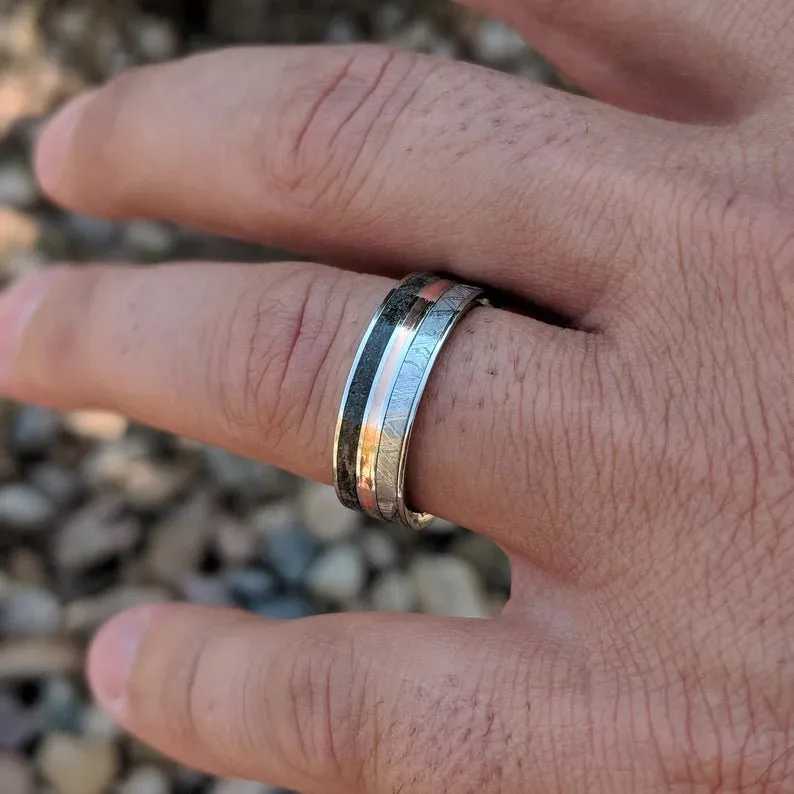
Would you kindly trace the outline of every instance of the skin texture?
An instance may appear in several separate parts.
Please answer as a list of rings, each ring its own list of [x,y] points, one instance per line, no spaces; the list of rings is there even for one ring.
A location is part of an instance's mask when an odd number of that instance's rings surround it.
[[[53,199],[77,211],[111,217],[160,217],[290,248],[336,267],[307,264],[62,268],[14,286],[0,298],[0,388],[6,396],[67,408],[101,406],[328,481],[335,416],[353,351],[392,278],[428,266],[499,288],[566,317],[565,328],[501,310],[475,309],[446,346],[420,411],[408,467],[414,505],[486,532],[510,553],[515,587],[503,617],[487,622],[393,615],[327,616],[286,624],[180,604],[145,608],[118,617],[100,631],[91,651],[87,673],[99,701],[124,727],[183,762],[211,771],[324,794],[719,792],[780,793],[794,790],[794,578],[794,153],[792,149],[794,16],[789,0],[479,0],[479,7],[516,23],[530,41],[598,98],[573,97],[477,68],[371,47],[233,50],[133,72],[64,110],[42,135],[37,156],[38,177]]]

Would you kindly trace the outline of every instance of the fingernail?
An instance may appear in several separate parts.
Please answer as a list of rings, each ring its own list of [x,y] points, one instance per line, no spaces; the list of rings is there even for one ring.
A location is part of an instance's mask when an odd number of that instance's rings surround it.
[[[103,707],[116,717],[123,716],[128,685],[142,639],[150,624],[155,607],[148,606],[128,611],[114,618],[101,629],[91,650],[89,665],[89,676],[95,695]]]
[[[40,184],[45,192],[51,194],[56,192],[64,171],[74,131],[84,112],[87,105],[96,94],[98,90],[91,90],[81,94],[65,105],[47,125],[38,140],[35,158],[35,169]]]
[[[0,389],[5,389],[12,383],[12,373],[21,339],[38,306],[49,288],[55,268],[18,281],[0,294]]]

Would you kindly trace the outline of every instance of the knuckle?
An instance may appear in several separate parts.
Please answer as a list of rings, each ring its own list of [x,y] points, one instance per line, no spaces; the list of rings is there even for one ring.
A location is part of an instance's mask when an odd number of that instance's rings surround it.
[[[354,781],[362,777],[362,755],[365,721],[363,717],[371,700],[367,665],[353,640],[332,640],[316,636],[304,638],[299,649],[291,648],[289,659],[285,661],[286,685],[283,689],[286,704],[279,712],[283,745],[287,755],[291,753],[297,756],[291,760],[307,769],[311,775],[321,779],[333,778]]]
[[[399,52],[385,46],[374,45],[340,50],[336,58],[326,60],[319,66],[315,56],[308,60],[296,79],[302,87],[285,95],[279,115],[281,122],[274,148],[269,151],[267,168],[269,180],[301,207],[313,209],[320,205],[351,204],[366,179],[369,166],[384,148],[391,136],[395,119],[405,107],[413,101],[429,70],[431,61],[413,53]]]
[[[310,430],[317,424],[315,415],[332,380],[328,360],[338,334],[344,301],[336,300],[337,280],[330,272],[291,264],[267,280],[260,289],[245,291],[240,295],[219,343],[214,358],[212,384],[217,393],[213,403],[218,406],[226,430],[234,437],[251,432],[266,434],[275,446],[284,438],[294,439],[304,429]]]

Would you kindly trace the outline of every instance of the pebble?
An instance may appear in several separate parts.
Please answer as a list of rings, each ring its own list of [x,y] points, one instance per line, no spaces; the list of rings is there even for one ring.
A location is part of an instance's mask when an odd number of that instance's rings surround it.
[[[95,254],[99,255],[113,245],[118,236],[118,225],[111,221],[70,213],[66,215],[70,236],[80,247],[85,249],[86,254]]]
[[[370,530],[360,538],[360,546],[369,565],[376,570],[385,570],[396,566],[399,560],[399,551],[393,538],[384,531],[380,530]]]
[[[138,220],[126,224],[124,231],[124,243],[135,252],[138,257],[148,260],[158,260],[166,257],[176,245],[177,239],[175,232],[167,225],[154,221]]]
[[[122,782],[118,784],[114,794],[171,794],[171,783],[165,772],[157,766],[149,765],[142,765],[133,769]]]
[[[256,549],[257,538],[250,524],[243,523],[226,514],[216,517],[213,541],[213,548],[226,566],[238,566],[249,562],[254,556]]]
[[[177,589],[183,598],[192,603],[208,606],[220,606],[225,607],[235,605],[223,581],[213,577],[190,574],[179,583]]]
[[[21,584],[11,585],[6,593],[0,596],[0,634],[15,636],[44,636],[57,633],[61,625],[63,613],[61,605],[56,596],[45,588]]]
[[[31,709],[25,707],[4,691],[0,691],[0,751],[16,750],[21,748],[32,739],[40,731],[40,725],[35,712]],[[0,783],[2,783],[2,776],[0,776]],[[4,791],[0,785],[0,791]],[[0,758],[4,757],[0,753]]]
[[[80,492],[81,486],[79,475],[72,466],[68,468],[55,463],[45,462],[33,468],[29,474],[29,480],[39,491],[47,496],[57,507],[61,508],[69,505],[76,499]]]
[[[232,779],[220,779],[215,782],[210,789],[208,794],[278,794],[281,790],[267,785],[251,781]]]
[[[38,709],[44,727],[49,731],[71,733],[79,733],[81,726],[83,707],[83,700],[74,683],[67,678],[57,677],[48,680],[44,687]]]
[[[298,584],[302,582],[317,555],[318,545],[315,539],[307,532],[298,527],[268,533],[264,538],[264,559],[281,577],[287,584]]]
[[[214,514],[212,502],[207,494],[200,492],[177,508],[156,524],[152,530],[150,544],[146,554],[146,565],[149,573],[155,581],[167,585],[176,585],[198,567],[207,549],[214,527]]]
[[[0,778],[3,794],[34,794],[34,783],[32,771],[22,756],[12,753],[0,752]]]
[[[60,417],[56,412],[35,406],[20,406],[14,414],[9,427],[8,440],[11,450],[16,454],[22,456],[33,456],[45,453],[55,441],[60,430],[61,421]]]
[[[77,411],[64,415],[64,426],[74,435],[91,440],[114,441],[118,440],[126,434],[128,427],[128,421],[122,416],[113,412],[97,411]]]
[[[372,606],[376,611],[393,612],[410,612],[415,610],[418,604],[418,596],[416,587],[412,578],[403,571],[387,571],[378,578],[373,585],[370,594]]]
[[[168,464],[148,458],[131,462],[121,487],[125,502],[134,509],[152,511],[164,508],[184,492],[195,472],[192,466],[178,463]]]
[[[13,162],[0,167],[0,205],[5,205],[17,208],[27,207],[35,203],[39,195],[36,183],[29,169],[21,163]]]
[[[56,515],[56,508],[52,501],[36,489],[28,485],[20,483],[13,483],[0,487],[0,529],[8,529],[20,533],[32,533],[46,529]]]
[[[250,514],[248,522],[255,536],[265,536],[282,531],[287,531],[301,527],[301,522],[294,502],[286,499],[261,507]]]
[[[130,467],[134,462],[145,459],[151,452],[149,445],[143,437],[125,436],[117,441],[104,443],[96,446],[94,450],[85,457],[82,462],[82,472],[88,485],[93,489],[100,490],[111,488],[122,488],[129,475]]]
[[[47,736],[37,755],[37,763],[41,774],[45,781],[51,785],[57,794],[106,794],[119,768],[118,750],[111,742],[88,739],[60,733],[53,733]]]
[[[67,604],[64,617],[64,626],[68,632],[80,634],[92,633],[102,624],[119,613],[132,608],[149,604],[164,603],[172,600],[168,591],[160,587],[150,586],[127,586],[113,589],[96,596],[80,599]]]
[[[37,221],[32,217],[25,213],[0,205],[0,259],[4,259],[10,255],[15,253],[24,255],[29,250],[35,248],[39,240],[40,230]],[[15,276],[14,268],[7,268],[3,262],[4,275]]]
[[[294,487],[295,477],[261,462],[241,457],[214,447],[204,447],[202,451],[205,463],[210,472],[223,489],[240,497],[249,503],[253,503],[280,498],[289,492]]]
[[[0,682],[26,680],[79,672],[81,665],[82,657],[76,646],[65,638],[27,638],[6,640],[0,644]]]
[[[72,515],[63,526],[52,543],[52,555],[58,567],[68,572],[83,570],[131,550],[139,541],[142,531],[139,521],[134,517],[121,514],[119,501],[112,497],[100,497]]]
[[[499,21],[487,18],[480,23],[475,33],[472,44],[476,56],[481,60],[490,64],[502,64],[518,58],[525,54],[527,50],[527,45],[519,34],[507,25]]]
[[[300,490],[300,514],[304,524],[311,534],[319,540],[326,543],[333,543],[347,538],[354,534],[361,524],[361,514],[344,507],[339,501],[332,487],[312,483],[308,483]]]
[[[256,609],[258,605],[266,602],[274,596],[278,589],[278,581],[274,574],[264,569],[248,568],[230,570],[225,573],[223,579],[225,586],[239,605],[247,609]]]
[[[137,52],[149,61],[163,61],[176,57],[178,44],[176,32],[171,24],[162,18],[148,15],[141,15],[136,17],[133,23],[131,33]],[[137,225],[145,222],[138,220]]]
[[[367,573],[364,557],[359,547],[351,544],[343,544],[329,548],[312,566],[307,575],[306,583],[311,593],[319,598],[339,603],[347,601],[359,595],[365,583]]]
[[[487,537],[473,533],[467,532],[454,542],[451,552],[453,556],[466,560],[478,570],[488,586],[505,592],[509,592],[511,581],[511,573],[509,559],[499,546]]]
[[[17,583],[41,587],[45,586],[49,578],[44,562],[38,553],[28,548],[18,547],[9,552],[7,567],[8,572]],[[0,585],[0,598],[2,598],[3,589]]]
[[[462,618],[486,618],[491,616],[491,609],[479,577],[474,567],[465,561],[451,556],[433,555],[424,555],[416,558],[411,566],[411,572],[417,591],[420,605],[425,613]]]
[[[298,596],[282,596],[267,601],[252,611],[263,617],[275,620],[292,620],[309,617],[318,613],[306,600]]]
[[[80,721],[80,728],[79,732],[87,738],[112,741],[120,737],[122,732],[119,726],[111,718],[108,714],[95,704],[90,704],[83,711]]]

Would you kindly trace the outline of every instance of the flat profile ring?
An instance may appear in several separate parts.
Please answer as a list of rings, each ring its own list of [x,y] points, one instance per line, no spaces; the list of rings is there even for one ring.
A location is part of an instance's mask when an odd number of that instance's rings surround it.
[[[373,517],[419,529],[426,527],[434,516],[412,510],[407,503],[405,480],[409,444],[421,398],[431,373],[445,342],[457,324],[473,306],[485,303],[481,288],[456,283],[430,274],[414,274],[404,279],[389,292],[373,317],[358,348],[345,387],[337,421],[334,445],[333,479],[338,499],[348,508],[362,511]]]

